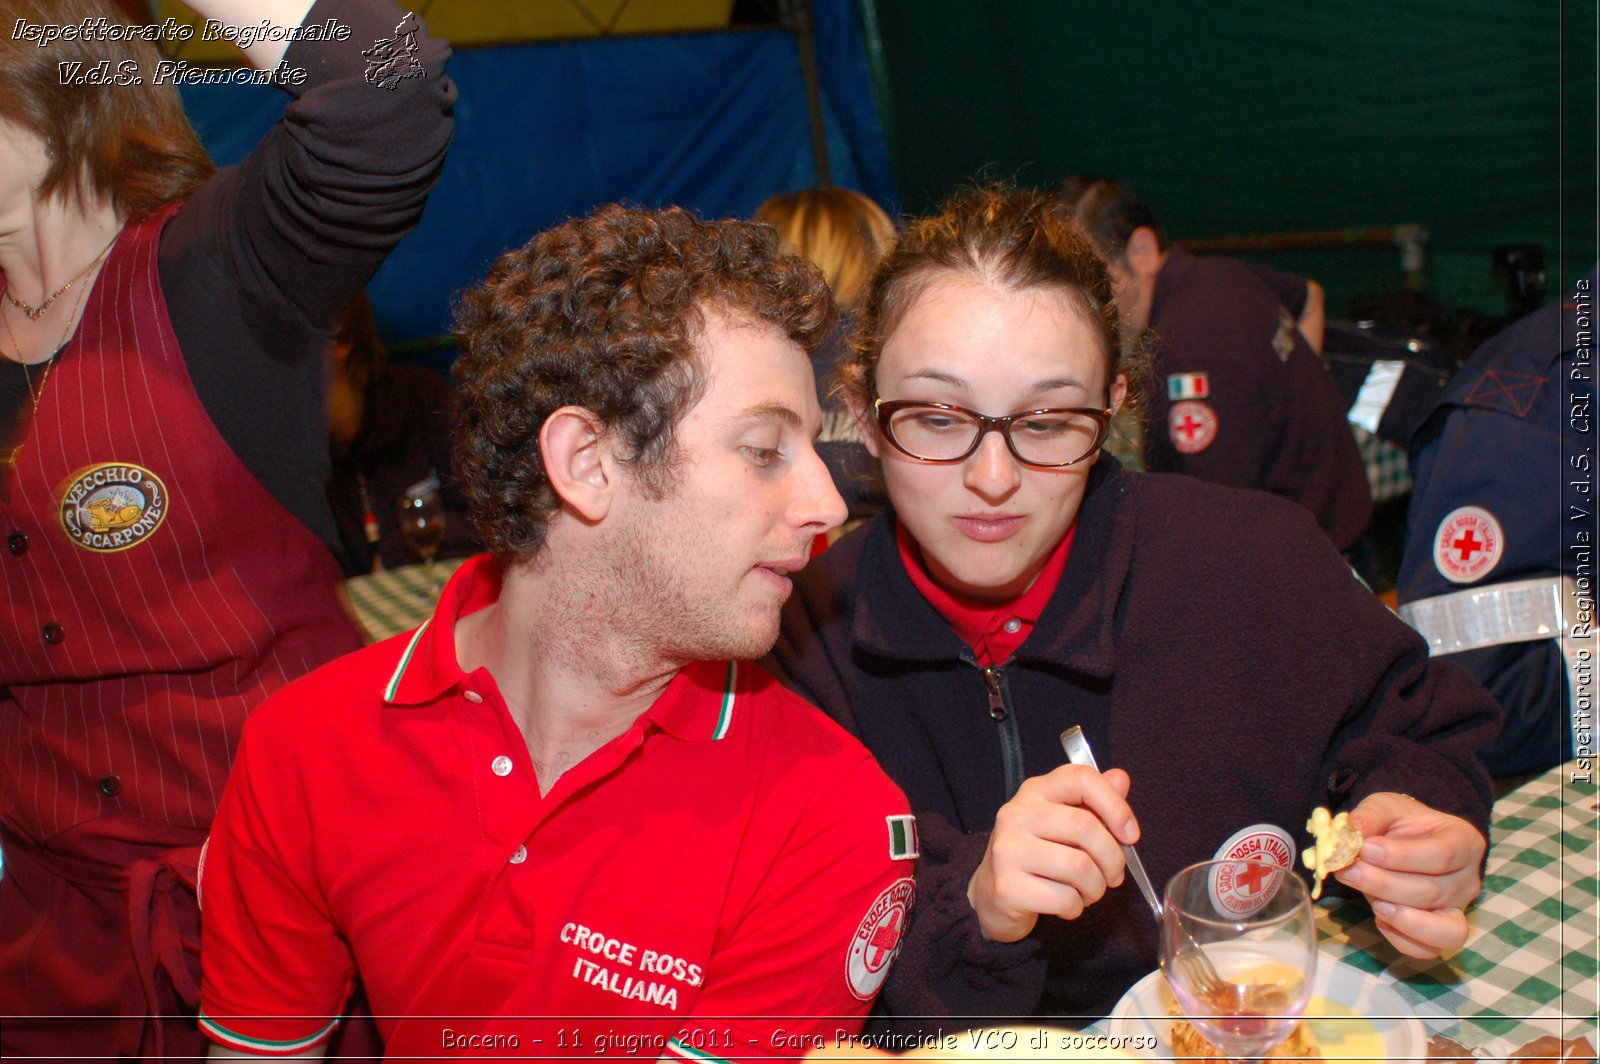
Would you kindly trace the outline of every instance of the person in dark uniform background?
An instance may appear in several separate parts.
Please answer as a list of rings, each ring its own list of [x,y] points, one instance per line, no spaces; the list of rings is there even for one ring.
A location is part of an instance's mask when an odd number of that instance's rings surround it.
[[[467,517],[467,502],[452,469],[452,392],[442,376],[423,366],[390,364],[374,320],[369,299],[363,294],[342,312],[333,337],[334,378],[330,394],[332,472],[327,490],[342,548],[341,562],[347,577],[414,563],[420,559],[404,539],[396,513],[408,491],[428,482],[436,483],[446,515],[439,558],[466,557],[482,549]]]
[[[1326,293],[1322,286],[1313,279],[1276,270],[1262,263],[1243,261],[1245,265],[1269,288],[1295,319],[1297,328],[1314,351],[1322,353],[1326,329]],[[1047,191],[1057,208],[1069,219],[1080,199],[1091,189],[1109,179],[1097,174],[1078,174],[1061,180]]]
[[[1293,315],[1256,266],[1231,259],[1194,256],[1168,243],[1153,213],[1126,184],[1102,177],[1068,182],[1056,196],[1057,208],[1082,228],[1107,260],[1127,328],[1152,331],[1155,386],[1143,415],[1145,467],[1154,472],[1180,472],[1217,483],[1269,491],[1305,505],[1340,550],[1349,551],[1358,543],[1371,517],[1371,494],[1361,457],[1345,419],[1345,404]]]
[[[1493,774],[1507,776],[1543,769],[1573,757],[1585,732],[1592,750],[1595,679],[1593,556],[1595,533],[1593,401],[1595,394],[1593,311],[1597,271],[1592,271],[1563,298],[1518,322],[1481,347],[1457,374],[1413,439],[1409,454],[1414,486],[1397,589],[1403,617],[1428,639],[1433,652],[1464,667],[1495,696],[1506,712],[1505,728],[1481,753]]]

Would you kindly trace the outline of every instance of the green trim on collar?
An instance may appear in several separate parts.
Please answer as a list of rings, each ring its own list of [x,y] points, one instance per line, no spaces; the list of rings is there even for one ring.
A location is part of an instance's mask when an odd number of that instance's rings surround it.
[[[391,702],[395,699],[400,683],[407,668],[423,635],[431,624],[431,619],[422,624],[414,633],[400,659],[394,672],[386,685],[383,696],[384,701]]]
[[[723,739],[731,726],[733,708],[736,697],[735,691],[737,680],[737,661],[729,661],[724,691],[718,721],[712,736],[713,741]]]

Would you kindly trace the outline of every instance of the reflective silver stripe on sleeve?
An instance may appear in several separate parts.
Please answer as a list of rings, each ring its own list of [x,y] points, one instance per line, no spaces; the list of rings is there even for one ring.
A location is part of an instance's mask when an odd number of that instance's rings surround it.
[[[1575,751],[1579,749],[1578,731],[1592,732],[1596,678],[1597,637],[1594,622],[1595,601],[1591,595],[1581,600],[1577,584],[1570,575],[1559,578],[1539,578],[1471,588],[1402,605],[1398,615],[1427,641],[1431,657],[1518,642],[1556,639],[1566,665]]]
[[[1400,605],[1399,616],[1427,640],[1431,655],[1442,655],[1510,643],[1558,638],[1564,630],[1568,610],[1568,597],[1577,593],[1570,578],[1539,578],[1530,580],[1485,585]]]

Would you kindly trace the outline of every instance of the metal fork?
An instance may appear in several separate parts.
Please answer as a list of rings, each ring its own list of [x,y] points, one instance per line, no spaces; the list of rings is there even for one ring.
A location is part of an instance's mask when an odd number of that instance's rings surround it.
[[[1174,924],[1188,941],[1175,951],[1172,963],[1179,971],[1180,978],[1203,998],[1212,998],[1230,988],[1220,976],[1202,948],[1182,924]],[[1128,870],[1150,907],[1159,925],[1163,920],[1164,910],[1134,846],[1121,844]],[[1072,726],[1061,733],[1061,742],[1069,762],[1099,771],[1096,761],[1080,726]]]

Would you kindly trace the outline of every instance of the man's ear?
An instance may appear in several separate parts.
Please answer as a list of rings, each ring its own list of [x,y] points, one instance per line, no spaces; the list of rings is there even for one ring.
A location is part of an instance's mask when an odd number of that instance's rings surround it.
[[[586,521],[595,522],[603,518],[609,510],[618,481],[609,451],[603,425],[595,414],[583,407],[567,406],[558,409],[547,418],[539,433],[540,451],[547,476],[553,488],[565,505]]]
[[[1154,230],[1146,225],[1135,229],[1128,239],[1124,252],[1130,271],[1136,279],[1142,282],[1154,277],[1159,271],[1162,264],[1162,256],[1158,238]]]

